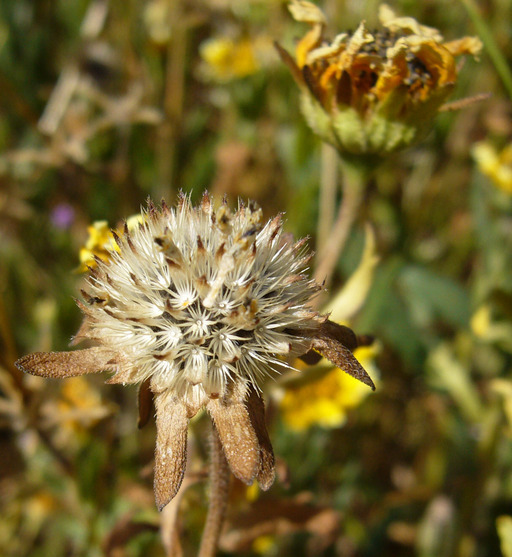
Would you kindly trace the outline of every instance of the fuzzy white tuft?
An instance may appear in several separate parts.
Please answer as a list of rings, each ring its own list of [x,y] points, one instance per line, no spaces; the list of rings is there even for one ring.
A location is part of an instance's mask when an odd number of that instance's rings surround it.
[[[261,377],[283,364],[283,357],[302,354],[310,348],[313,337],[325,318],[307,307],[319,287],[304,274],[309,258],[305,252],[303,242],[291,243],[283,232],[280,217],[263,224],[261,211],[251,203],[232,213],[224,203],[215,209],[209,196],[205,194],[199,207],[192,207],[188,197],[181,196],[176,209],[169,209],[164,203],[159,210],[150,203],[140,227],[115,239],[120,251],[112,250],[110,261],[100,262],[90,276],[83,309],[87,316],[82,335],[119,354],[121,362],[111,382],[133,383],[151,379],[151,389],[156,393],[170,390],[192,407],[199,408],[210,399],[226,396],[235,382],[247,390],[251,385],[257,388]]]

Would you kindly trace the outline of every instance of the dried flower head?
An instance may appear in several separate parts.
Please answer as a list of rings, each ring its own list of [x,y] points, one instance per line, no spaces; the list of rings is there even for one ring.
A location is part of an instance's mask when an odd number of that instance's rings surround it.
[[[68,352],[36,353],[21,358],[16,364],[24,371],[49,377],[62,377],[107,370],[115,372],[108,383],[140,383],[150,389],[154,397],[157,429],[155,476],[155,491],[158,508],[165,506],[178,491],[185,471],[188,421],[204,406],[210,414],[234,476],[251,485],[255,478],[263,489],[268,489],[274,480],[274,458],[264,419],[264,406],[259,385],[266,375],[287,365],[285,358],[304,354],[313,348],[349,373],[373,388],[373,382],[351,353],[358,341],[350,329],[332,323],[308,306],[320,287],[304,274],[308,260],[304,241],[292,243],[283,232],[280,216],[263,224],[261,211],[252,202],[232,213],[225,203],[216,208],[206,193],[199,207],[192,207],[188,198],[182,195],[175,210],[162,203],[161,211],[150,204],[142,222],[132,231],[125,227],[122,236],[113,232],[116,245],[107,260],[96,258],[96,269],[91,269],[87,289],[83,293],[85,304],[78,303],[86,318],[74,341],[91,340],[96,346]]]
[[[295,59],[277,44],[278,50],[303,92],[301,100],[302,110],[309,125],[322,139],[334,145],[340,152],[352,155],[381,155],[402,149],[417,141],[428,131],[431,121],[454,87],[457,79],[455,56],[466,54],[477,55],[483,46],[478,38],[469,37],[447,42],[436,29],[421,25],[411,17],[397,17],[387,5],[380,5],[379,18],[383,29],[370,32],[363,21],[354,33],[341,33],[331,42],[325,39],[326,18],[318,6],[303,0],[292,0],[289,8],[295,20],[308,23],[313,27],[297,44]]]

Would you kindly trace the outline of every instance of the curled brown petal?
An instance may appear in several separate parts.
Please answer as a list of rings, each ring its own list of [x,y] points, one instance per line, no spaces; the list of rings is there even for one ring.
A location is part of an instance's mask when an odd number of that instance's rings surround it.
[[[35,375],[46,377],[55,378],[76,376],[108,370],[116,369],[118,362],[118,356],[110,350],[100,347],[93,347],[81,350],[58,352],[38,352],[27,355],[17,360],[15,364],[21,371]]]
[[[186,405],[170,392],[165,391],[155,395],[157,437],[156,442],[154,479],[154,487],[156,503],[160,511],[171,501],[180,488],[186,468],[188,416]]]

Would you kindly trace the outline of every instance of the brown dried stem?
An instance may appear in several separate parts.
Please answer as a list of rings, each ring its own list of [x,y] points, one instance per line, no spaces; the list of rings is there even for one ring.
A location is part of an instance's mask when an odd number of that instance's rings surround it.
[[[218,433],[214,424],[212,423],[211,463],[210,464],[210,496],[209,507],[200,547],[198,557],[214,557],[216,554],[217,546],[227,507],[228,499],[230,471],[226,460]]]

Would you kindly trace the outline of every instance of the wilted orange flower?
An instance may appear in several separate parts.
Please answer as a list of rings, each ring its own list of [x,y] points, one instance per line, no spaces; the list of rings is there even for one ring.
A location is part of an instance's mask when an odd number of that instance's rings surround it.
[[[467,54],[477,55],[483,46],[477,37],[469,37],[447,42],[436,29],[421,25],[411,17],[397,17],[387,5],[380,5],[379,18],[383,28],[370,32],[363,21],[355,32],[340,33],[330,42],[324,36],[326,21],[325,16],[317,6],[304,0],[293,0],[288,8],[296,20],[310,24],[313,28],[298,42],[295,59],[281,47],[277,46],[283,60],[290,68],[296,81],[302,89],[302,109],[309,125],[322,139],[332,144],[343,153],[361,155],[389,153],[405,147],[420,139],[428,130],[432,119],[453,89],[457,79],[456,56]]]

